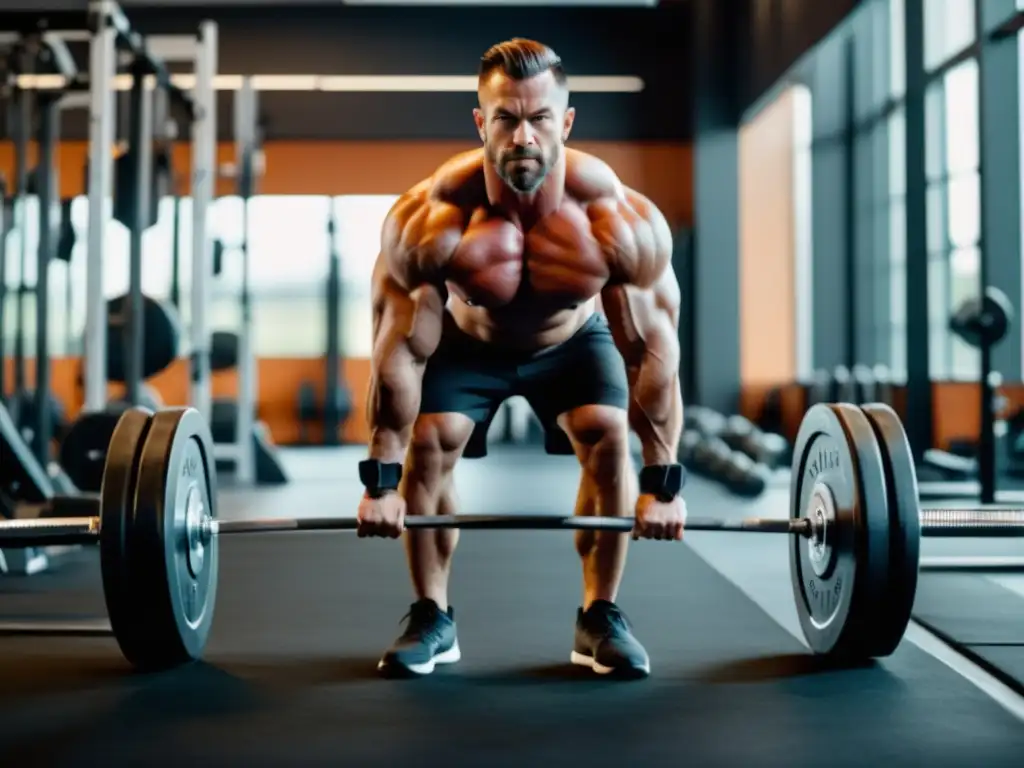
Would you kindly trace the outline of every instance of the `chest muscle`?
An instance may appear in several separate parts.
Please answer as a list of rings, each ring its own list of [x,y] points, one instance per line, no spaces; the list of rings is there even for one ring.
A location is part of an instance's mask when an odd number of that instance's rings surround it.
[[[460,297],[474,304],[487,307],[505,306],[517,300],[561,306],[575,305],[596,295],[607,281],[609,274],[607,261],[590,231],[590,225],[584,212],[576,207],[547,216],[525,234],[508,219],[474,220],[466,230],[450,264],[449,285]]]

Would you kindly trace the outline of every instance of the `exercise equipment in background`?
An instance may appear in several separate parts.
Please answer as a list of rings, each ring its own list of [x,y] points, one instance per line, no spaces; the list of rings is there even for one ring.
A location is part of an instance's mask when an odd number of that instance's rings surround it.
[[[229,476],[240,485],[277,485],[287,483],[288,478],[268,427],[257,419],[258,367],[252,337],[252,306],[250,286],[249,217],[250,200],[256,193],[257,176],[262,173],[263,158],[258,117],[257,96],[250,77],[245,77],[234,95],[234,131],[236,143],[235,165],[222,168],[220,176],[233,178],[242,207],[241,240],[236,254],[241,266],[241,287],[239,296],[241,319],[238,332],[214,331],[209,336],[209,367],[211,372],[236,370],[237,398],[211,398],[209,418],[218,473]],[[214,241],[212,275],[219,275],[229,252],[221,242]]]
[[[125,396],[108,403],[103,409],[96,411],[83,410],[66,431],[60,443],[59,464],[80,490],[99,493],[106,456],[106,449],[120,415],[129,407],[139,406],[152,410],[159,410],[164,404],[158,392],[144,381],[166,370],[180,355],[182,331],[180,319],[171,304],[142,295],[141,307],[145,337],[141,350],[141,367],[130,363],[125,355],[137,353],[132,343],[124,337],[133,332],[126,325],[126,308],[129,304],[130,296],[117,297],[107,302],[108,334],[107,380],[124,388]],[[133,388],[129,387],[127,377],[135,370],[143,379]],[[134,389],[134,402],[129,399],[129,392]],[[141,290],[141,281],[136,288]]]
[[[114,208],[121,222],[126,224],[129,234],[129,286],[126,294],[101,303],[106,321],[104,385],[110,382],[123,385],[122,397],[99,408],[85,407],[68,430],[60,446],[60,463],[77,487],[87,492],[99,493],[107,446],[119,417],[128,408],[135,406],[158,408],[163,406],[158,393],[145,381],[168,368],[179,357],[182,333],[180,318],[172,305],[144,295],[142,289],[143,248],[141,235],[154,224],[152,193],[163,189],[173,174],[166,143],[174,133],[171,112],[172,87],[146,89],[145,80],[151,73],[151,63],[136,55],[130,64],[131,84],[128,99],[128,150],[118,158]],[[177,104],[191,117],[193,104],[181,92]],[[83,384],[87,379],[92,349],[86,347]]]
[[[4,223],[21,235],[17,239],[18,284],[15,296],[13,340],[13,388],[6,400],[12,419],[31,446],[38,460],[61,480],[59,469],[50,462],[51,438],[64,429],[64,409],[50,391],[49,328],[49,270],[54,257],[62,255],[55,246],[60,227],[55,206],[56,172],[54,166],[54,150],[58,138],[60,117],[63,110],[81,105],[81,100],[61,89],[46,91],[13,88],[8,95],[7,110],[14,148],[15,186],[13,199],[4,198]],[[34,72],[46,58],[64,78],[78,74],[62,35],[54,33],[40,36],[31,44],[18,44],[11,47],[6,62],[11,71]],[[30,265],[28,231],[29,195],[39,196],[35,286],[30,286],[27,277]],[[36,338],[34,390],[28,388],[26,365],[27,298],[35,297],[34,329]],[[3,264],[0,291],[7,292],[7,227],[2,232],[4,244],[0,259]],[[29,142],[37,144],[37,167],[29,170]],[[7,335],[5,327],[0,333],[0,360],[5,358],[4,342]],[[5,383],[0,375],[0,393],[8,395]],[[6,315],[6,307],[0,307],[0,313]]]
[[[982,504],[995,503],[1000,472],[1008,463],[1008,455],[1012,449],[1008,441],[1000,439],[1007,434],[1007,425],[1002,416],[1007,400],[998,392],[1003,380],[1001,374],[992,367],[992,349],[1006,338],[1014,320],[1014,311],[1011,302],[1004,292],[990,285],[980,296],[965,300],[953,313],[949,320],[949,330],[966,344],[980,352],[980,426],[977,442],[950,446],[951,450],[930,448],[924,452],[918,471],[922,478],[921,498],[952,498],[979,499]]]
[[[9,401],[17,411],[13,416],[3,410],[4,439],[0,444],[0,474],[20,475],[21,461],[32,463],[36,471],[19,482],[4,483],[1,516],[12,515],[12,507],[23,493],[31,497],[54,493],[55,482],[64,492],[73,493],[77,490],[52,457],[52,436],[63,411],[55,402],[50,387],[49,324],[49,270],[55,255],[60,220],[55,218],[56,178],[54,159],[62,109],[80,106],[80,99],[62,89],[42,90],[11,88],[7,108],[14,143],[15,193],[7,220],[19,231],[19,289],[17,294],[14,351],[14,392]],[[63,37],[57,33],[31,35],[33,44],[13,44],[8,62],[16,72],[34,73],[45,56],[49,70],[69,80],[79,74]],[[36,258],[35,311],[35,389],[30,392],[26,386],[25,353],[26,299],[30,291],[26,277],[29,258],[27,232],[29,194],[39,196],[39,220]],[[0,553],[0,569],[5,573],[33,574],[48,569],[56,553],[34,548],[21,551]],[[32,171],[28,168],[29,143],[35,140],[38,166]],[[0,260],[6,262],[6,247]],[[6,240],[7,231],[0,234]],[[6,285],[6,273],[1,281]]]
[[[14,88],[10,91],[7,108],[14,141],[15,195],[9,207],[4,195],[4,222],[19,230],[19,283],[15,308],[14,349],[14,391],[8,401],[15,410],[13,415],[0,406],[0,517],[12,517],[19,501],[52,497],[54,480],[71,493],[75,489],[51,459],[51,437],[64,412],[50,390],[49,326],[48,322],[49,270],[57,249],[53,202],[55,195],[54,149],[65,95],[61,89],[45,92]],[[62,36],[52,33],[37,40],[39,46],[14,45],[10,54],[13,71],[33,72],[41,56],[49,57],[60,76],[73,77],[77,73]],[[54,553],[35,548],[19,551],[0,552],[0,572],[32,575],[49,568]],[[35,296],[36,351],[35,356],[35,392],[26,388],[25,299],[33,291]],[[30,289],[26,276],[29,260],[27,232],[28,216],[28,195],[39,195],[39,231],[36,258],[36,285]],[[5,246],[0,253],[0,282],[6,290],[7,230],[0,232]],[[28,143],[33,140],[37,142],[38,166],[31,173],[28,168]],[[4,360],[2,345],[7,329],[0,330],[0,363]]]
[[[307,380],[300,383],[297,400],[297,418],[300,430],[299,443],[303,445],[317,444],[331,446],[342,444],[341,434],[352,410],[352,395],[347,383],[341,374],[343,361],[341,346],[342,307],[343,303],[342,290],[341,258],[337,243],[338,230],[336,213],[332,204],[329,212],[327,229],[328,235],[328,276],[326,286],[326,324],[325,377],[322,390],[313,381]],[[314,438],[316,432],[320,432],[319,441]]]
[[[688,406],[684,411],[684,432],[680,445],[680,462],[695,474],[716,482],[735,495],[747,498],[756,497],[763,493],[772,481],[776,469],[780,469],[789,459],[789,444],[781,435],[764,432],[750,420],[738,415],[727,416],[704,406]]]

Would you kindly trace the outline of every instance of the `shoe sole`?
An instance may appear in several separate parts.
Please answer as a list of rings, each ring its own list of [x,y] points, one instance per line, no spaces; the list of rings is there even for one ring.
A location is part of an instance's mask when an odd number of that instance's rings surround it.
[[[461,660],[461,652],[457,641],[451,648],[436,655],[426,662],[415,664],[403,664],[396,661],[388,662],[381,658],[378,664],[378,671],[397,677],[420,677],[433,673],[437,665],[453,664]]]
[[[647,677],[650,673],[649,663],[638,667],[609,667],[599,663],[592,657],[573,651],[570,656],[570,662],[574,665],[589,668],[598,675],[611,675],[622,678],[631,679],[637,679]]]

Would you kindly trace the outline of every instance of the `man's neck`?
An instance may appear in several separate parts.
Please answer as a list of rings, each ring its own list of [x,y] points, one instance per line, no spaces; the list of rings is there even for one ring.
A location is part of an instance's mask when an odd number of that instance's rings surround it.
[[[565,190],[565,165],[563,156],[551,168],[539,187],[529,193],[521,193],[511,188],[490,165],[485,167],[485,181],[490,204],[505,211],[521,221],[524,228],[529,228],[533,223],[555,211],[561,206]]]

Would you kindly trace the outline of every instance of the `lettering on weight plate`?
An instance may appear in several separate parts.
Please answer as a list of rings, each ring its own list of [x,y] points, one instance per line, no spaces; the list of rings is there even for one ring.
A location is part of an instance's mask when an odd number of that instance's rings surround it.
[[[812,604],[816,604],[820,603],[818,581],[812,577],[807,580],[806,583],[807,593]]]
[[[811,480],[815,480],[822,472],[832,469],[836,469],[840,467],[840,455],[838,449],[825,450],[827,449],[819,449],[814,457],[807,465],[807,475]]]
[[[186,458],[182,465],[182,477],[198,477],[198,460],[194,457],[186,457]]]
[[[809,578],[806,582],[806,589],[812,608],[812,614],[820,616],[828,616],[833,613],[842,589],[841,580],[837,579],[835,585],[830,589],[824,589],[816,578]]]

